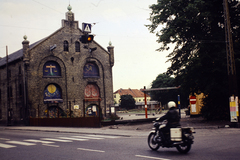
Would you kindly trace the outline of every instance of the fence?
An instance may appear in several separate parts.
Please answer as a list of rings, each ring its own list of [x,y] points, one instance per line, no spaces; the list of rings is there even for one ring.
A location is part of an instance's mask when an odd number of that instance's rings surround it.
[[[100,118],[98,117],[81,117],[77,118],[30,118],[30,122],[29,125],[32,126],[50,126],[73,127],[101,127]]]

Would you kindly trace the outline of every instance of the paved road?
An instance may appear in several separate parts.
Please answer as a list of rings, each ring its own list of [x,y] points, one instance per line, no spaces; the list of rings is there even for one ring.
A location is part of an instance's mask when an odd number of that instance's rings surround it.
[[[239,154],[240,145],[239,147],[240,140],[238,136],[240,133],[240,129],[223,128],[219,129],[197,129],[197,133],[195,135],[195,141],[190,152],[186,155],[182,155],[174,148],[161,148],[157,151],[150,150],[147,145],[147,137],[148,131],[135,131],[134,129],[135,134],[128,136],[106,135],[90,133],[86,134],[80,133],[50,132],[15,130],[0,130],[0,151],[1,159],[5,160],[9,159],[13,160],[30,159],[75,159],[77,160],[82,159],[86,160],[91,159],[103,159],[110,160],[114,159],[125,160],[146,160],[150,159],[171,160],[176,160],[191,159],[198,160],[203,159],[224,160],[228,159],[235,160],[239,159],[240,153]]]

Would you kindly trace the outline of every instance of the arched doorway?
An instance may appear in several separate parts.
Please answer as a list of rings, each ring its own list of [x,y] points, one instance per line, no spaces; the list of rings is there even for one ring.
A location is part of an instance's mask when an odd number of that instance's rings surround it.
[[[50,103],[44,113],[44,117],[49,118],[61,118],[66,117],[66,113],[57,105],[52,105]]]
[[[99,117],[99,109],[98,105],[94,104],[92,104],[88,105],[85,109],[85,113],[86,117]]]

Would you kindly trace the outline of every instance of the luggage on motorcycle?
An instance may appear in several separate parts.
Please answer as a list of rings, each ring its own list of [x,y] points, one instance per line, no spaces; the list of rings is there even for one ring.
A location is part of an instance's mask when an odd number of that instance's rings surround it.
[[[182,132],[181,128],[170,128],[170,133],[171,141],[182,141]]]

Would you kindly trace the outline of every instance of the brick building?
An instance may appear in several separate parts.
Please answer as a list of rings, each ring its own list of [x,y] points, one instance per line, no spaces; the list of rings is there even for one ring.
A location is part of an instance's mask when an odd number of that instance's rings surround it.
[[[28,124],[30,117],[42,118],[46,117],[50,118],[73,117],[77,117],[106,116],[106,108],[113,104],[113,91],[112,68],[114,64],[114,47],[109,44],[107,50],[94,41],[88,44],[82,44],[79,40],[80,36],[84,34],[79,27],[78,21],[74,21],[74,14],[71,10],[71,6],[68,6],[68,11],[66,14],[66,19],[62,20],[62,27],[49,36],[31,44],[25,35],[22,43],[23,48],[5,57],[0,59],[0,124],[9,125],[24,124]],[[88,48],[98,48],[91,53]]]

